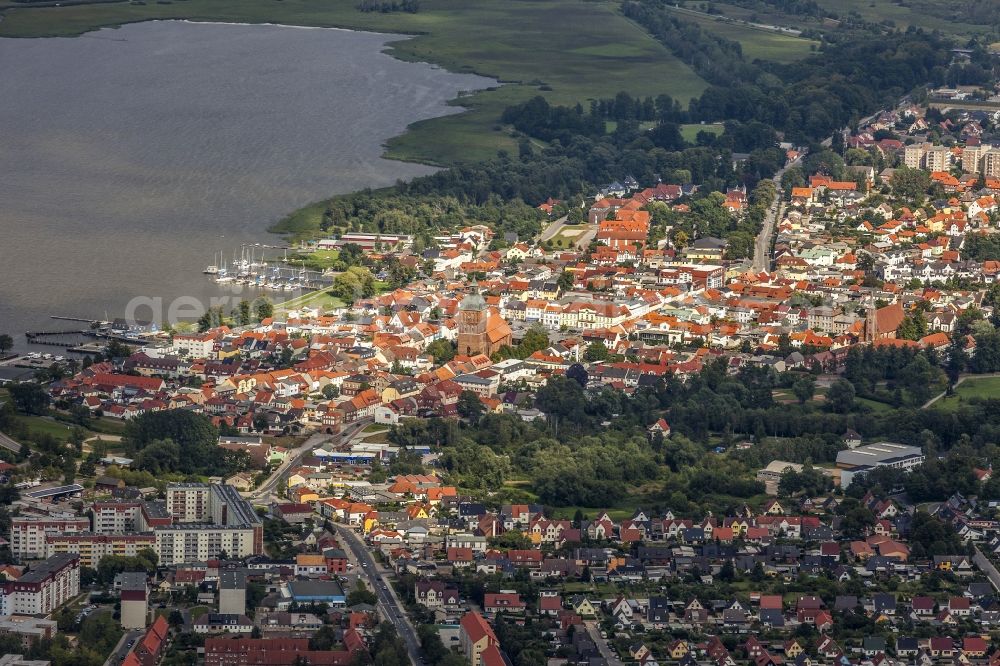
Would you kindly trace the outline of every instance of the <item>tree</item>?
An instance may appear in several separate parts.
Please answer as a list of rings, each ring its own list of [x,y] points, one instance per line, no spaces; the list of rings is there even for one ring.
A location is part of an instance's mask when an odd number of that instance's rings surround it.
[[[340,390],[338,386],[329,382],[328,384],[324,386],[322,390],[322,394],[326,399],[331,400],[339,396]]]
[[[264,432],[269,426],[267,415],[262,412],[258,412],[253,417],[252,422],[254,430],[258,432]]]
[[[135,465],[137,469],[148,471],[156,475],[174,472],[179,468],[181,454],[180,447],[170,439],[164,439],[151,442],[140,451],[136,457]]]
[[[597,340],[589,345],[585,351],[584,356],[584,360],[588,362],[605,361],[609,358],[609,352],[603,341]]]
[[[815,378],[810,375],[807,375],[795,381],[792,387],[792,391],[801,405],[812,399],[815,393]]]
[[[571,271],[565,270],[558,277],[557,284],[560,290],[564,291],[568,291],[572,289],[574,282],[574,277]]]
[[[199,332],[203,332],[222,325],[224,321],[224,314],[222,306],[213,306],[208,309],[197,321]]]
[[[469,390],[463,390],[459,396],[456,407],[460,415],[473,423],[477,422],[485,410],[485,407],[478,394]]]
[[[829,388],[826,395],[826,403],[832,411],[839,413],[847,413],[853,408],[854,404],[856,391],[853,384],[849,381],[845,379],[838,379]]]
[[[8,334],[0,334],[0,355],[4,354],[13,348],[14,341],[12,337]]]
[[[930,186],[930,174],[922,169],[914,169],[903,166],[895,170],[890,182],[893,192],[898,196],[917,203],[922,203]]]
[[[517,356],[520,358],[526,358],[536,351],[544,349],[549,346],[549,339],[547,331],[539,324],[537,323],[531,326],[525,334],[517,348]]]
[[[585,388],[589,379],[589,375],[583,365],[579,363],[574,363],[566,370],[566,377],[575,381],[580,384],[581,387]]]
[[[9,394],[15,408],[22,413],[32,415],[44,415],[47,411],[49,403],[49,396],[39,384],[31,382],[20,382],[12,384],[9,388]]]
[[[445,339],[441,338],[432,342],[426,347],[425,351],[433,357],[435,362],[441,364],[447,363],[453,359],[456,353],[455,348],[451,342]]]
[[[259,297],[256,301],[255,313],[257,321],[261,321],[273,317],[274,313],[274,304],[266,297]]]
[[[218,447],[219,432],[207,416],[184,410],[166,410],[157,412],[148,412],[130,421],[126,427],[124,440],[129,451],[136,456],[148,446],[159,443],[149,460],[151,464],[171,464],[172,452],[161,443],[168,440],[177,448],[177,461],[174,468],[170,470],[188,474],[224,475],[228,472],[225,461],[225,450]]]
[[[360,604],[365,604],[374,605],[378,602],[375,594],[369,590],[362,580],[359,579],[354,589],[348,595],[346,599],[346,604],[348,607]]]
[[[331,294],[347,303],[353,303],[359,299],[372,296],[375,292],[374,277],[369,269],[361,266],[352,266],[342,273],[336,276],[330,289]]]
[[[238,325],[246,325],[251,323],[251,305],[249,301],[245,299],[241,299],[238,304],[233,313],[233,317]]]
[[[927,334],[927,323],[922,311],[918,311],[913,314],[906,316],[900,324],[897,330],[897,337],[909,340],[919,340]]]
[[[176,628],[181,627],[184,623],[184,618],[181,612],[175,608],[170,613],[168,617],[168,622],[170,626]]]

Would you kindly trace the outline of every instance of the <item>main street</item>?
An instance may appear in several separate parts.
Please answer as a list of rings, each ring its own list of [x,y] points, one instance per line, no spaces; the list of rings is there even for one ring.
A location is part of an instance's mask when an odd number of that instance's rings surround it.
[[[386,572],[380,568],[360,536],[349,527],[339,524],[335,524],[339,536],[359,564],[356,573],[367,576],[372,590],[376,596],[385,616],[395,627],[398,635],[402,638],[413,664],[421,664],[420,646],[414,629],[391,585]]]
[[[757,272],[771,271],[771,251],[772,237],[776,222],[783,209],[783,200],[781,181],[783,175],[791,167],[798,166],[802,158],[801,154],[777,171],[772,178],[776,193],[775,200],[769,208],[765,217],[762,228],[755,241],[753,261],[753,269]]]

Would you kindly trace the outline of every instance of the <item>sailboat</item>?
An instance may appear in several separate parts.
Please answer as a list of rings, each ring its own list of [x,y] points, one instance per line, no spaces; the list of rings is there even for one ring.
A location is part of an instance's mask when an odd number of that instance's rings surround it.
[[[205,268],[204,274],[215,275],[219,273],[219,268],[218,264],[214,263]],[[213,261],[215,261],[215,256],[213,253]]]
[[[228,275],[228,271],[224,259],[220,268],[218,269],[216,281],[219,283],[231,282],[234,278]]]

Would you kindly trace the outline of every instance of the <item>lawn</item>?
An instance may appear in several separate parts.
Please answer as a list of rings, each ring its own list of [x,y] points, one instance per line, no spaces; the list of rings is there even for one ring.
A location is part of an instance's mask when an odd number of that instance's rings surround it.
[[[617,1],[548,0],[506,3],[489,0],[423,0],[419,13],[363,13],[356,10],[356,0],[190,0],[180,1],[139,4],[124,3],[7,9],[0,24],[0,37],[73,36],[100,27],[153,19],[180,19],[277,23],[350,28],[417,35],[394,43],[389,51],[400,59],[435,63],[453,71],[479,74],[500,80],[504,85],[454,100],[455,105],[470,109],[467,113],[415,123],[406,134],[387,143],[389,157],[442,165],[474,161],[495,155],[498,149],[516,150],[516,142],[498,122],[503,108],[541,94],[555,104],[574,104],[598,97],[613,97],[620,89],[642,97],[666,93],[684,103],[704,90],[706,83],[637,25],[620,15]]]
[[[307,293],[276,305],[274,309],[278,312],[286,312],[290,310],[308,307],[317,308],[322,312],[327,310],[344,307],[346,305],[342,300],[337,297],[332,295],[325,289],[322,289]]]
[[[855,402],[866,406],[877,412],[892,411],[894,407],[886,403],[874,400],[868,398],[858,397]]]
[[[717,136],[723,133],[725,127],[720,123],[706,123],[704,124],[696,123],[684,124],[680,126],[681,134],[684,140],[692,144],[696,142],[698,133],[703,131],[708,132]]]
[[[971,398],[981,399],[1000,398],[1000,377],[988,376],[990,377],[976,377],[966,378],[955,390],[954,395],[941,398],[933,404],[930,408],[946,411],[953,411],[957,409],[967,400]]]
[[[60,440],[64,440],[68,438],[72,431],[72,426],[41,416],[21,416],[20,418],[27,426],[31,435],[36,436],[42,434],[48,434]]]
[[[322,271],[333,267],[339,257],[339,250],[318,250],[316,251],[295,255],[289,258],[289,263],[295,266],[303,265],[311,270]],[[323,211],[319,211],[320,216]]]
[[[761,59],[782,63],[794,62],[809,55],[819,46],[818,42],[720,17],[715,18],[696,12],[674,8],[683,20],[697,24],[704,30],[720,37],[740,43],[745,57],[749,60]]]

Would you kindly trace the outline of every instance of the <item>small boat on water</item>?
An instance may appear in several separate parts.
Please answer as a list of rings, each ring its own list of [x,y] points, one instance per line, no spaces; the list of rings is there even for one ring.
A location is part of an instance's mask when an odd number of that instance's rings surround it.
[[[219,265],[220,261],[209,265],[204,269],[203,273],[209,275],[215,275],[219,274],[220,270]],[[215,259],[215,255],[213,255],[213,262]],[[221,252],[220,254],[220,260],[221,258]]]

